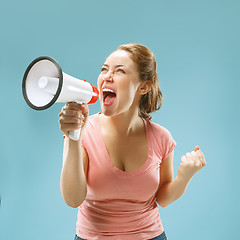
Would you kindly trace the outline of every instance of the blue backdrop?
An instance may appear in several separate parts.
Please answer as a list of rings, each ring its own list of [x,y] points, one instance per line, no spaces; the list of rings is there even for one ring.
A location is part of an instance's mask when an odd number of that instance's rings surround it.
[[[176,0],[166,1],[124,0],[120,1],[74,0],[65,1],[47,0],[36,1],[24,0],[20,1],[1,1],[0,8],[0,97],[1,101],[0,128],[0,194],[1,198],[0,219],[0,240],[16,239],[21,240],[61,240],[74,239],[77,210],[67,206],[61,197],[59,184],[62,165],[62,148],[63,140],[58,121],[58,115],[63,105],[59,103],[44,111],[35,111],[27,106],[21,92],[22,77],[27,66],[35,58],[47,54],[59,62],[64,72],[78,78],[84,78],[95,85],[102,64],[107,56],[119,45],[125,43],[141,43],[150,48],[156,55],[161,88],[164,98],[162,109],[154,114],[152,120],[169,129],[177,143],[175,150],[174,168],[176,176],[181,156],[194,149],[195,145],[199,145],[206,157],[207,165],[204,169],[195,175],[186,192],[180,199],[165,208],[158,208],[169,240],[236,239],[239,231],[239,180],[238,176],[240,164],[238,151],[239,137],[239,102],[238,93],[240,89],[240,42],[239,23],[240,2],[236,0]],[[99,101],[90,107],[90,114],[100,111]]]

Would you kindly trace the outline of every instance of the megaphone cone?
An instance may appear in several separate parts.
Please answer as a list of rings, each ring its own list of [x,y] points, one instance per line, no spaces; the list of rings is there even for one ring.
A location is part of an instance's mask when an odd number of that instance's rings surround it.
[[[32,61],[25,71],[22,83],[22,90],[24,98],[27,104],[32,108],[36,110],[42,110],[46,109],[50,107],[56,102],[70,102],[74,101],[80,104],[84,103],[91,104],[95,103],[98,99],[99,93],[97,88],[84,80],[80,80],[69,75],[63,72],[59,64],[52,58],[48,56],[42,56]],[[74,140],[78,140],[77,132],[69,134],[73,136]]]

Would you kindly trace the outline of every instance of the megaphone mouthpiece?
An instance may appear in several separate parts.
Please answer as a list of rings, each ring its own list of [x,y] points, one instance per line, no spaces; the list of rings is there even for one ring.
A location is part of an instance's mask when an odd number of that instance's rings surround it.
[[[38,85],[40,89],[42,89],[47,92],[53,95],[56,93],[59,83],[59,78],[45,77],[41,77],[38,82]]]

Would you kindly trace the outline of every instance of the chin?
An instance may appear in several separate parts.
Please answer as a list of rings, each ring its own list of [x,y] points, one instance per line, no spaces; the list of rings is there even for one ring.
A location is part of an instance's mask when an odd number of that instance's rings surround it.
[[[106,116],[110,117],[116,115],[116,106],[112,105],[113,106],[104,106],[102,102],[101,103],[101,107],[102,113]]]
[[[113,111],[110,109],[109,108],[107,109],[103,106],[101,104],[101,110],[103,115],[104,113],[104,115],[109,117],[113,115]]]
[[[108,117],[112,117],[111,116],[115,115],[112,111],[108,110],[102,108],[102,114],[103,114]]]

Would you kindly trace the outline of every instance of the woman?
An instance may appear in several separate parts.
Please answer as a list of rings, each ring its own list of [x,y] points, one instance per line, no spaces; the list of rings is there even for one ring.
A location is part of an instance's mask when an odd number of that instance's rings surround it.
[[[173,166],[174,148],[176,144],[168,130],[150,121],[152,117],[148,114],[161,108],[162,96],[158,83],[156,62],[153,53],[144,46],[136,44],[122,45],[107,58],[98,77],[98,87],[100,94],[100,100],[102,112],[89,117],[88,105],[80,105],[68,102],[59,115],[60,128],[65,135],[64,152],[63,156],[64,162],[61,177],[61,193],[66,203],[72,207],[79,207],[76,234],[75,239],[129,239],[133,240],[160,239],[167,239],[159,215],[157,203],[163,208],[176,200],[184,193],[189,182],[194,174],[206,165],[205,157],[198,147],[193,151],[182,157],[177,176],[174,180]],[[68,137],[69,130],[81,129],[80,140],[75,142]]]

